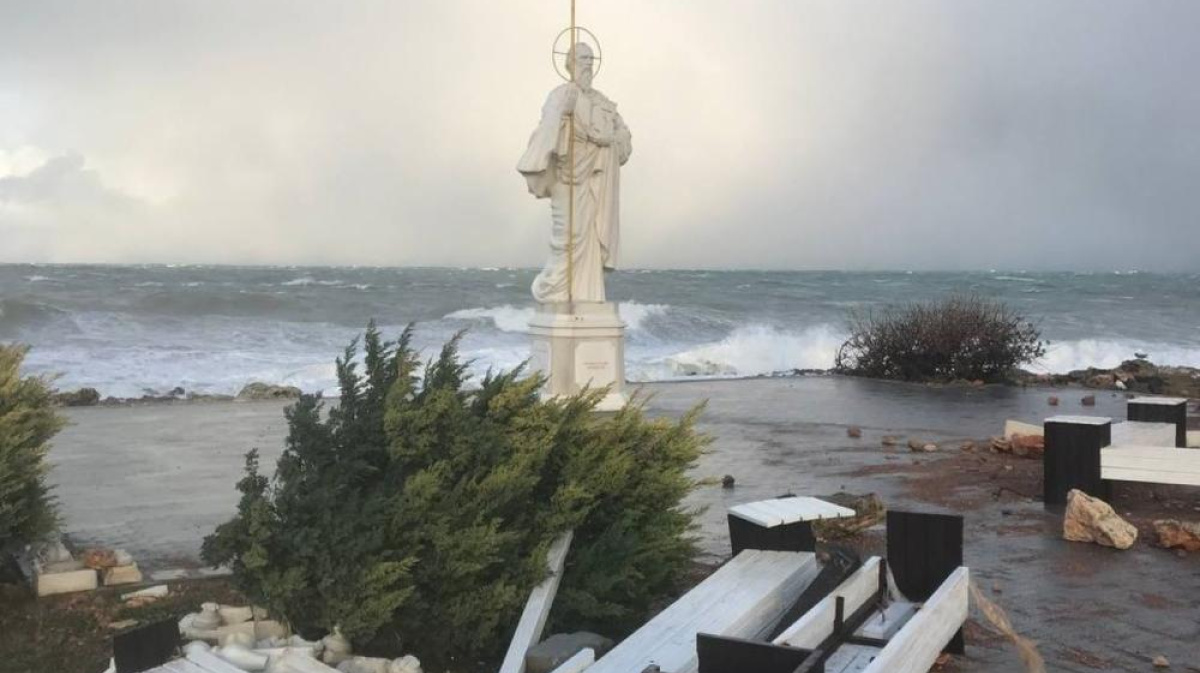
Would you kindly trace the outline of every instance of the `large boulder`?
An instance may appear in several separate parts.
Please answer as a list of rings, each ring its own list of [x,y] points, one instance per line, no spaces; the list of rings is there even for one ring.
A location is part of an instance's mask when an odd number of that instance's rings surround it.
[[[1138,532],[1136,528],[1116,514],[1112,507],[1101,499],[1093,497],[1077,489],[1072,489],[1067,495],[1067,505],[1063,527],[1063,538],[1069,541],[1090,542],[1123,550],[1130,548],[1136,540]]]
[[[259,382],[252,382],[243,387],[236,397],[237,400],[266,400],[289,399],[299,399],[302,390],[294,386],[270,384]]]
[[[1194,522],[1185,522],[1167,519],[1154,521],[1154,529],[1160,545],[1166,548],[1178,548],[1187,551],[1200,551],[1200,523]]]
[[[614,645],[613,641],[598,634],[587,632],[577,632],[569,634],[555,634],[527,650],[526,659],[526,673],[549,673],[584,649],[589,648],[593,649],[597,658],[608,652]]]

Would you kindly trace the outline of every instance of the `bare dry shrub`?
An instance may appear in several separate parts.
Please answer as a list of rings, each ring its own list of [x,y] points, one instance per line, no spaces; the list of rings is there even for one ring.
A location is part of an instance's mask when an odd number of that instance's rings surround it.
[[[954,296],[945,299],[888,308],[878,312],[868,311],[852,313],[849,318],[850,337],[840,346],[834,368],[843,374],[909,381],[940,381],[963,380],[994,382],[1006,380],[1018,366],[1036,360],[1045,354],[1045,344],[1036,325],[1002,302],[973,296]]]

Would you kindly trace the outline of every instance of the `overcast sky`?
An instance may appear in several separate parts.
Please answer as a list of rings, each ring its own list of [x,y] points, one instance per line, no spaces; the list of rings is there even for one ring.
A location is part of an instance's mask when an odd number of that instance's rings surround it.
[[[627,266],[894,269],[1199,269],[1200,261],[1200,3],[1195,0],[687,0],[579,0],[580,21],[601,36],[605,59],[596,86],[617,102],[633,134],[634,152],[622,179],[622,259]],[[552,37],[567,23],[568,0],[5,0],[0,3],[0,261],[168,262],[506,266],[541,264],[549,228],[548,204],[530,197],[515,167],[547,92],[558,83],[549,59]]]

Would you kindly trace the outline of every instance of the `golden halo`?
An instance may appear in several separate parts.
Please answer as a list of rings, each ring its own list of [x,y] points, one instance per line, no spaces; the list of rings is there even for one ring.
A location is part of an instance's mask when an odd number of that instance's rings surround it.
[[[562,30],[555,39],[552,50],[552,61],[556,73],[564,80],[571,81],[570,73],[565,71],[565,62],[571,53],[571,49],[564,51],[560,49],[560,43],[564,35],[570,33],[572,29],[568,27]],[[602,48],[596,36],[589,29],[576,25],[575,29],[579,36],[578,41],[588,44],[593,48],[595,67],[593,74],[593,79],[599,74],[602,63]],[[563,56],[564,66],[560,67],[558,56]]]

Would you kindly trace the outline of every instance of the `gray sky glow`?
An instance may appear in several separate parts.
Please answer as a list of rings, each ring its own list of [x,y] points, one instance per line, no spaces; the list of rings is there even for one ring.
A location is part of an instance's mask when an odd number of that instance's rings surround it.
[[[640,267],[1133,269],[1200,269],[1200,3],[1195,0],[872,0],[579,0],[581,22],[601,36],[605,61],[596,85],[617,102],[633,133],[634,153],[622,179],[623,264]],[[549,222],[546,202],[533,200],[514,168],[548,91],[558,83],[549,61],[550,41],[567,20],[568,0],[253,0],[7,0],[0,4],[0,261],[532,266],[542,263]]]

